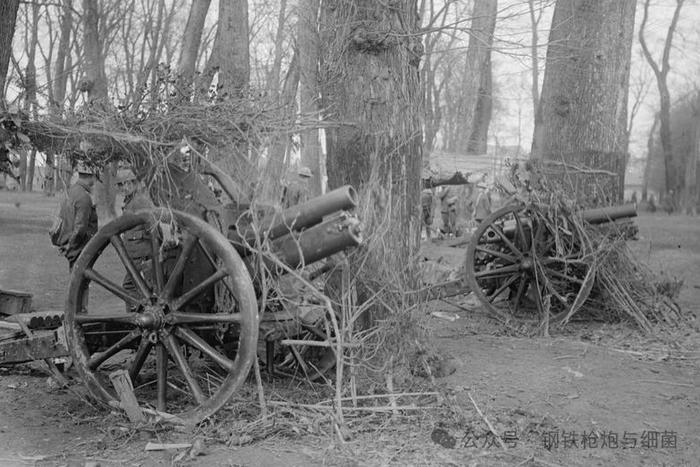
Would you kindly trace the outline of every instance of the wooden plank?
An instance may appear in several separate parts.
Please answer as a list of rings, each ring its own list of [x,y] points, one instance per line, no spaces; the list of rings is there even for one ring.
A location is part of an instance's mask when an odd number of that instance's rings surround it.
[[[59,343],[56,331],[41,331],[33,334],[32,337],[19,338],[12,340],[0,342],[0,364],[22,363],[30,361],[67,356],[69,354],[65,346]]]
[[[32,299],[32,294],[25,292],[6,289],[0,289],[0,314],[11,315],[22,313],[27,313],[31,311]]]
[[[135,396],[133,386],[130,378],[126,370],[121,369],[113,372],[109,375],[112,384],[120,398],[120,407],[126,412],[127,416],[132,423],[141,423],[146,421],[145,417],[141,409]]]

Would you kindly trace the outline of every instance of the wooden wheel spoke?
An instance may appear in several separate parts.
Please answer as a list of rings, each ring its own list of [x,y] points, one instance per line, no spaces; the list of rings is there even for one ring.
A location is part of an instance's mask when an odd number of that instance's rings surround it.
[[[88,362],[88,367],[92,370],[96,369],[108,359],[124,349],[141,335],[140,331],[136,330],[133,330],[110,347],[101,352],[96,353],[91,356]]]
[[[523,296],[530,281],[528,280],[526,275],[523,272],[520,277],[521,278],[516,294],[514,304],[514,310],[516,313],[519,309],[520,302]]]
[[[489,269],[476,272],[474,275],[477,279],[482,278],[487,278],[496,277],[509,274],[520,272],[520,266],[516,264],[493,269]]]
[[[201,240],[199,240],[199,245],[205,257],[210,264],[214,269],[219,269],[215,259],[208,250]],[[224,285],[232,296],[236,296],[230,284],[226,281],[223,281]]]
[[[232,371],[234,367],[233,361],[229,359],[220,353],[192,330],[181,327],[177,327],[174,332],[177,337],[183,342],[198,350],[210,358],[221,367],[228,371]]]
[[[518,249],[508,237],[499,226],[494,223],[489,226],[501,239],[506,246],[514,253],[519,257],[523,257],[523,253]]]
[[[157,383],[157,410],[162,411],[166,411],[167,389],[167,372],[168,358],[167,351],[163,343],[159,342],[156,348],[156,361]]]
[[[150,236],[151,256],[151,263],[154,281],[154,293],[159,293],[163,290],[164,284],[163,270],[160,258],[160,245],[158,237],[154,231]]]
[[[520,217],[518,212],[514,212],[514,218],[515,218],[517,234],[518,234],[522,242],[523,246],[527,246],[527,238],[526,238],[524,229],[522,224],[522,220]]]
[[[584,280],[556,271],[550,268],[543,269],[546,276],[550,275],[570,282],[579,284],[583,284]]]
[[[94,314],[76,314],[74,318],[76,323],[80,324],[99,323],[121,323],[125,324],[138,325],[138,314],[128,314],[123,313],[119,314],[102,314],[98,315]]]
[[[504,282],[492,295],[491,293],[491,297],[495,299],[497,297],[518,279],[519,276],[515,275],[512,275],[506,280]]]
[[[125,289],[121,286],[113,282],[98,272],[88,267],[83,273],[85,277],[94,282],[126,302],[130,305],[137,306],[141,304],[141,300],[133,296]]]
[[[173,335],[169,335],[164,339],[163,343],[177,365],[191,390],[196,401],[201,404],[205,402],[206,398],[201,388],[197,382],[187,361]]]
[[[191,235],[187,235],[183,243],[182,249],[179,255],[168,280],[164,287],[161,295],[163,299],[167,300],[172,297],[181,278],[187,263],[187,261],[194,248],[197,243],[197,238]]]
[[[511,264],[516,262],[517,258],[513,256],[499,251],[493,250],[481,245],[477,245],[476,248],[477,251],[502,259],[511,263]]]
[[[153,345],[154,344],[144,337],[139,344],[139,346],[135,354],[128,371],[132,382],[134,382],[138,376],[139,373],[144,364]]]
[[[173,312],[166,315],[166,321],[173,325],[196,324],[211,324],[234,323],[240,323],[242,318],[239,313],[200,313],[178,312]]]
[[[219,269],[211,275],[176,299],[171,305],[171,309],[175,310],[179,309],[205,290],[212,285],[228,276],[228,272],[223,269]]]
[[[124,243],[122,239],[119,235],[115,235],[110,238],[110,242],[113,246],[120,259],[137,288],[143,297],[147,298],[151,296],[152,292],[142,276],[140,272],[131,259],[127,251]]]

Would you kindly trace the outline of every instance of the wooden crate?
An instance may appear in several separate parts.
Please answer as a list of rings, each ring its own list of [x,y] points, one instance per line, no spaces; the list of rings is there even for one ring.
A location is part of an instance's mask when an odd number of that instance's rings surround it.
[[[22,313],[28,313],[31,311],[32,299],[32,294],[26,292],[3,289],[0,288],[0,315],[12,315]]]

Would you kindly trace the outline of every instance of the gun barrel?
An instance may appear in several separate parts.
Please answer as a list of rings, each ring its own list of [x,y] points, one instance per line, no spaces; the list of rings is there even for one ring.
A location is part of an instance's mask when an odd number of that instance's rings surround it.
[[[321,223],[300,232],[292,232],[271,242],[270,250],[282,263],[293,269],[303,265],[308,265],[337,253],[347,248],[360,245],[362,241],[361,223],[356,217],[346,212],[341,212]],[[267,269],[277,275],[284,273],[284,269],[271,260],[264,258]],[[245,258],[250,270],[255,277],[255,260],[253,256],[249,256]]]
[[[324,217],[336,212],[353,209],[357,204],[357,194],[353,186],[347,185],[312,199],[283,211],[264,218],[259,224],[257,230],[263,238],[274,240],[292,232],[308,228],[321,222]],[[254,244],[256,240],[256,232],[250,228],[242,237],[250,244]]]
[[[624,204],[626,205],[613,206],[583,210],[581,213],[583,220],[591,224],[598,224],[615,221],[616,219],[637,217],[636,203]]]

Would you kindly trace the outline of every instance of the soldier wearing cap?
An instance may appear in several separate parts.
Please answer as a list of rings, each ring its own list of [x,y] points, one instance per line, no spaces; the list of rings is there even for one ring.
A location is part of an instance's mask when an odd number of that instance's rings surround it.
[[[117,174],[116,185],[124,200],[122,210],[123,214],[133,213],[139,210],[153,208],[154,204],[143,185],[130,169],[120,169]],[[140,225],[124,232],[123,237],[127,253],[134,263],[138,270],[148,275],[151,256],[151,233],[145,225]],[[133,291],[136,287],[130,275],[127,273],[122,284],[126,290]]]
[[[456,235],[457,202],[458,198],[454,192],[453,186],[445,186],[440,194],[441,206],[441,214],[443,225],[441,228],[441,233],[448,235]]]
[[[94,184],[96,180],[95,170],[81,163],[77,166],[78,180],[70,187],[67,198],[61,205],[59,216],[60,222],[55,243],[68,261],[70,271],[74,264],[84,247],[97,231],[98,221],[96,209],[91,197]]]

